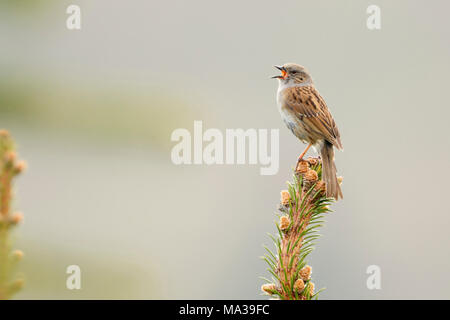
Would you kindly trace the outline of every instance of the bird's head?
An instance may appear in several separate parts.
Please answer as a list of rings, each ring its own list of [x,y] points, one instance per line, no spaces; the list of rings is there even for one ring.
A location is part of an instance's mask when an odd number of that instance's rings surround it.
[[[304,84],[312,83],[312,79],[307,70],[303,66],[293,63],[287,63],[281,66],[276,66],[274,67],[281,71],[281,75],[271,77],[274,78],[279,79],[281,83]]]

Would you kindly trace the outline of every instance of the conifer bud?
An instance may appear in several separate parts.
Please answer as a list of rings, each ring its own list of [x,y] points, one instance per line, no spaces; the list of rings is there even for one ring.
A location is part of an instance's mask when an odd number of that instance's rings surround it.
[[[305,286],[304,281],[301,279],[297,279],[294,284],[294,290],[299,293],[300,293],[304,290]]]
[[[297,166],[296,171],[302,174],[306,173],[309,167],[309,163],[306,161],[303,160],[299,162]]]
[[[309,265],[307,265],[300,270],[299,274],[300,278],[304,281],[308,281],[311,277],[312,269]]]
[[[306,173],[303,175],[304,179],[303,183],[303,187],[302,189],[304,193],[309,191],[314,184],[318,179],[318,175],[316,171],[311,169],[308,169]],[[313,193],[312,193],[311,196],[315,194]]]
[[[19,174],[26,170],[27,166],[27,163],[24,161],[22,160],[18,162],[17,163],[14,168],[14,172],[15,174]]]
[[[289,227],[290,223],[290,221],[289,217],[285,216],[281,216],[279,224],[279,226],[281,230],[285,230]]]
[[[305,173],[304,177],[307,181],[311,181],[314,182],[318,180],[318,175],[316,171],[311,169],[310,169]]]
[[[281,204],[285,206],[288,206],[291,200],[289,192],[287,190],[283,190],[280,192],[281,196]]]
[[[307,160],[308,163],[312,166],[314,166],[318,164],[319,160],[317,158],[309,157]]]
[[[326,192],[326,184],[323,180],[319,180],[321,181],[318,181],[314,188],[317,191],[323,194]]]
[[[276,291],[276,289],[275,285],[271,283],[266,283],[268,284],[264,284],[261,286],[261,290],[266,293],[271,294],[273,294],[274,291]]]
[[[22,259],[24,255],[23,251],[19,250],[14,250],[12,253],[12,255],[13,259],[17,260],[21,260]]]
[[[16,157],[16,153],[13,151],[6,151],[4,155],[4,161],[9,164],[11,164],[15,161]]]
[[[24,216],[22,212],[15,212],[11,217],[11,223],[15,225],[20,223],[24,220]]]

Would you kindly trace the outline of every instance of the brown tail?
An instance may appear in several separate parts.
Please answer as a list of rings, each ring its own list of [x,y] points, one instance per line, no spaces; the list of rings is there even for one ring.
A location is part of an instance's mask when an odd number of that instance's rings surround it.
[[[334,197],[337,201],[339,198],[343,198],[343,195],[337,179],[336,172],[336,167],[334,161],[334,152],[333,145],[327,141],[325,141],[320,151],[322,159],[322,179],[326,184],[326,189],[327,197]]]

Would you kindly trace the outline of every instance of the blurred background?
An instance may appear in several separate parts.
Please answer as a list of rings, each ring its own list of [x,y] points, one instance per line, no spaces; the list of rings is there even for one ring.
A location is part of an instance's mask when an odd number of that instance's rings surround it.
[[[15,207],[25,213],[25,223],[14,232],[15,246],[26,253],[20,269],[25,275],[27,285],[15,298],[30,299],[267,299],[260,295],[261,276],[268,276],[265,263],[258,258],[264,253],[263,244],[272,245],[267,233],[275,233],[274,219],[280,191],[291,178],[291,169],[304,146],[286,129],[279,116],[275,100],[277,82],[268,78],[277,73],[272,65],[295,61],[308,68],[340,127],[345,150],[336,154],[337,167],[344,178],[344,200],[334,205],[316,249],[309,259],[316,287],[326,287],[321,299],[389,299],[450,298],[449,209],[445,207],[450,171],[448,79],[450,44],[449,1],[388,1],[181,1],[56,0],[0,0],[0,127],[10,130],[17,143],[20,156],[29,163],[29,169],[16,184]],[[280,170],[276,176],[260,176],[258,165],[175,166],[171,161],[171,132],[179,127],[193,131],[193,120],[202,120],[204,128],[280,128]],[[78,264],[82,271],[82,290],[66,290],[66,266]],[[71,3],[81,6],[82,30],[66,29],[66,9]],[[366,29],[367,7],[373,3],[381,7],[381,30],[373,31]],[[381,290],[366,289],[367,267],[373,264],[381,267]]]

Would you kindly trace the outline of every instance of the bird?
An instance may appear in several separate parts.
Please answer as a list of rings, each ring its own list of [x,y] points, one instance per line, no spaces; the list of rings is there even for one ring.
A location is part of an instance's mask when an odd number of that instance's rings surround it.
[[[301,161],[308,150],[312,145],[314,149],[319,151],[322,162],[322,178],[326,185],[326,193],[327,197],[332,197],[337,200],[343,196],[336,174],[337,172],[334,160],[334,146],[339,150],[343,150],[340,134],[336,124],[324,100],[315,87],[313,80],[306,68],[300,65],[293,63],[288,63],[274,67],[281,71],[281,75],[271,77],[279,80],[279,84],[277,94],[277,105],[282,119],[290,131],[300,140],[308,145],[298,158],[297,165]]]

